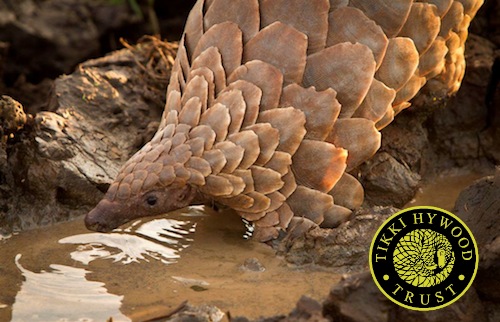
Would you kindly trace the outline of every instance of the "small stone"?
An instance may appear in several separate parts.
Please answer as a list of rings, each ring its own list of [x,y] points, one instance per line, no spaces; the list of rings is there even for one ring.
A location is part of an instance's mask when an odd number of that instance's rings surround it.
[[[264,272],[265,270],[265,268],[260,262],[257,258],[247,258],[244,262],[242,266],[240,266],[240,270],[252,272]]]

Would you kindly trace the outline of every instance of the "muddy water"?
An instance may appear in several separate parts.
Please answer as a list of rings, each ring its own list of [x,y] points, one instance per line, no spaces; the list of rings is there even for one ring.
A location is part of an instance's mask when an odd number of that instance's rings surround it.
[[[229,310],[232,316],[243,315],[256,318],[290,311],[303,293],[322,300],[328,293],[329,287],[340,278],[334,273],[309,267],[300,269],[289,267],[277,257],[269,246],[243,238],[245,227],[239,218],[231,212],[217,214],[212,209],[194,208],[146,221],[139,221],[109,234],[93,233],[85,229],[82,218],[50,227],[25,232],[0,240],[0,321],[100,321],[104,321],[111,316],[116,321],[142,320],[164,315],[186,300],[193,304],[213,304],[225,312]],[[242,267],[248,258],[256,258],[261,265]]]
[[[450,169],[449,171],[445,172],[431,180],[426,180],[416,194],[414,199],[408,203],[405,207],[421,206],[428,205],[442,208],[449,211],[452,211],[456,200],[459,196],[460,192],[476,180],[488,175],[492,175],[494,170],[490,169],[488,170],[473,172],[457,169]]]
[[[254,318],[290,312],[301,295],[306,294],[320,300],[325,298],[330,287],[341,277],[335,273],[310,267],[300,269],[287,266],[267,245],[244,239],[245,228],[239,217],[228,211],[220,213],[199,206],[165,216],[137,222],[108,234],[90,232],[83,226],[83,218],[49,227],[23,232],[17,235],[5,237],[0,240],[0,321],[104,321],[111,316],[116,321],[140,321],[164,315],[186,300],[195,305],[205,303],[214,305],[234,316],[243,315]],[[423,187],[408,206],[431,205],[451,210],[457,196],[462,189],[484,174],[451,172],[434,179]],[[255,258],[261,263],[250,269],[241,267],[250,258]]]

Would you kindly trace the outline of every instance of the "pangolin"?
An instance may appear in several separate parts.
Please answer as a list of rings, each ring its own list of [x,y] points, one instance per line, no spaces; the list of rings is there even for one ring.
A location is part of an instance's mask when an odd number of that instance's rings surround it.
[[[361,205],[364,195],[362,186],[350,172],[373,155],[381,145],[380,130],[389,124],[400,111],[410,106],[409,100],[427,83],[430,92],[452,94],[458,90],[465,71],[464,48],[470,22],[482,4],[482,0],[198,0],[189,15],[179,47],[166,95],[166,104],[159,128],[154,137],[126,162],[102,200],[85,218],[87,228],[105,232],[135,218],[161,214],[193,204],[215,202],[229,207],[254,225],[254,238],[267,242],[298,223],[334,227],[347,220],[353,211]]]

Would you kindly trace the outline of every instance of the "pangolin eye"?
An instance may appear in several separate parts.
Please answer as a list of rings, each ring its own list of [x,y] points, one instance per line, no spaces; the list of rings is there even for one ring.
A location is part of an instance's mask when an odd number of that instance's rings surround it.
[[[146,203],[150,206],[152,206],[156,205],[157,201],[157,197],[155,196],[148,196],[146,199]]]

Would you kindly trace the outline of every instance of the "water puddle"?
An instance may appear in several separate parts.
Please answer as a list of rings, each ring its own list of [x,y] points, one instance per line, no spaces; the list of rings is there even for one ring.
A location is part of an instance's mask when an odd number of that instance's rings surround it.
[[[243,238],[245,227],[239,217],[229,211],[218,212],[200,207],[193,207],[165,216],[136,222],[107,234],[91,232],[84,227],[82,219],[24,232],[0,240],[0,321],[104,321],[110,317],[115,321],[140,321],[164,315],[186,300],[195,305],[204,303],[215,305],[225,312],[230,310],[232,316],[244,315],[250,317],[268,316],[290,311],[302,294],[307,294],[317,299],[323,299],[328,293],[330,286],[339,279],[338,274],[310,267],[300,269],[289,267],[277,257],[269,246]]]
[[[12,321],[88,321],[95,320],[106,321],[110,316],[117,321],[125,321],[130,320],[119,311],[123,297],[108,293],[103,283],[99,282],[88,281],[85,276],[90,272],[84,269],[54,264],[50,266],[50,271],[43,271],[36,273],[25,269],[19,262],[21,255],[17,255],[15,261],[17,267],[25,279],[20,290],[16,296],[16,300],[12,308]]]
[[[414,199],[403,208],[417,206],[432,206],[439,207],[448,211],[452,211],[456,200],[463,189],[470,185],[475,181],[485,176],[493,174],[494,170],[482,172],[474,172],[458,169],[450,169],[450,170],[436,177],[427,180],[417,192]]]

